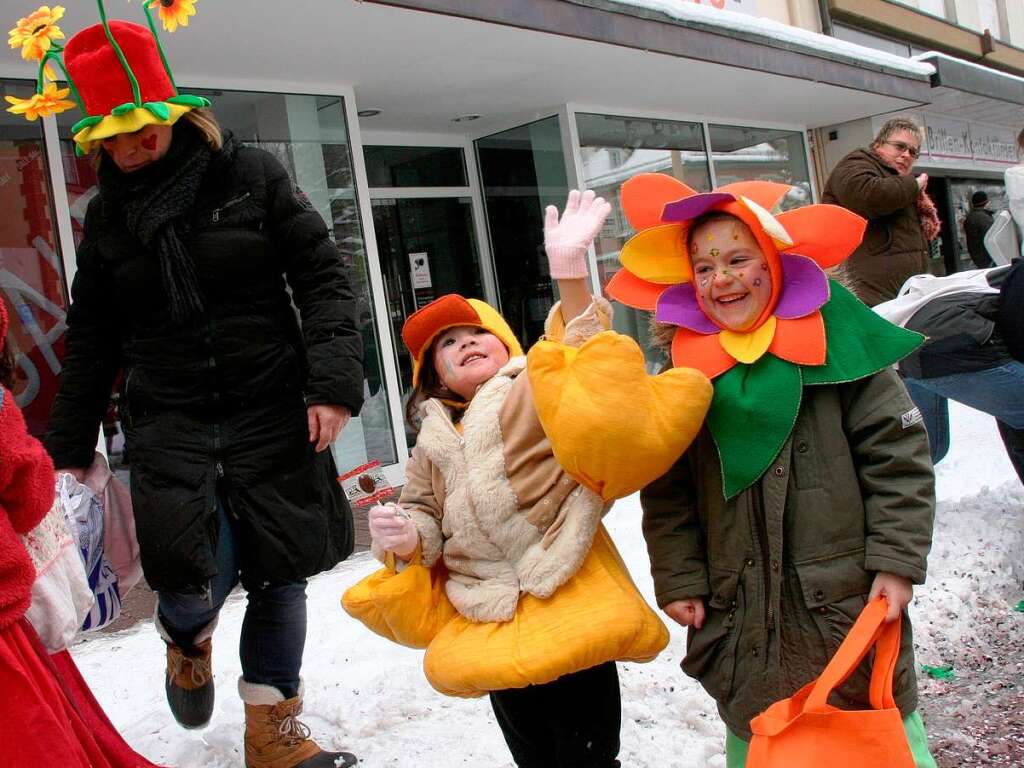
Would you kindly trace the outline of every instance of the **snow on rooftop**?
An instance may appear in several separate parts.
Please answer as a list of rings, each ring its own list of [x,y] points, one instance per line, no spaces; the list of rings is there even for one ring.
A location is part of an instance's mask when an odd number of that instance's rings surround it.
[[[689,26],[698,27],[711,27],[738,32],[763,40],[780,41],[804,48],[809,48],[846,60],[917,76],[931,76],[936,69],[927,63],[877,50],[762,17],[748,15],[698,4],[690,0],[606,0],[611,4],[660,13]]]

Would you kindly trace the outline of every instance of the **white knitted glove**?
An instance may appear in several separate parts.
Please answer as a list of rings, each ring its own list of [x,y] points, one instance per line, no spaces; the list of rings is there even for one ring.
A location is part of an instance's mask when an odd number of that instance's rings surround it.
[[[374,549],[381,551],[390,551],[399,557],[404,558],[412,554],[419,543],[419,536],[416,526],[401,507],[393,503],[382,505],[376,505],[368,512],[369,529]]]
[[[544,231],[544,244],[549,263],[551,277],[557,280],[586,278],[588,273],[586,255],[589,247],[611,210],[611,205],[591,190],[586,190],[582,194],[577,190],[570,190],[565,208],[560,220],[557,208],[553,205],[546,208]]]

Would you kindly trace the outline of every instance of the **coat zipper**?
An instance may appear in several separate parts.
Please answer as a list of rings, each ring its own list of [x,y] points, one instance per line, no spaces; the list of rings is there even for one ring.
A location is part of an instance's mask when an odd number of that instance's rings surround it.
[[[215,223],[219,222],[221,212],[238,204],[249,198],[252,193],[247,192],[228,201],[213,211],[212,221]]]

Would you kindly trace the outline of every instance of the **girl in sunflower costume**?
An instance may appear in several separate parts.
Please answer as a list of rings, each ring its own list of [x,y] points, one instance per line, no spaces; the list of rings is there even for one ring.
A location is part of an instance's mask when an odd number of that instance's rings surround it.
[[[772,215],[787,186],[765,182],[742,182],[701,195],[668,176],[649,174],[632,178],[622,189],[624,211],[638,232],[621,250],[622,269],[608,285],[609,294],[627,305],[653,312],[655,321],[671,334],[671,364],[696,367],[714,382],[714,397],[704,429],[678,463],[642,492],[643,522],[659,606],[689,631],[683,668],[714,697],[727,728],[727,766],[745,765],[752,717],[818,677],[868,600],[883,594],[889,601],[888,621],[902,621],[902,641],[893,690],[917,765],[934,767],[919,714],[911,629],[906,607],[914,584],[923,583],[932,535],[934,482],[924,425],[891,365],[917,347],[922,338],[883,321],[822,271],[841,263],[859,244],[866,222],[842,208],[818,204]],[[864,664],[838,691],[837,707],[868,709],[870,667]]]
[[[545,338],[526,355],[503,317],[482,301],[449,294],[410,315],[401,333],[414,361],[412,404],[421,424],[398,505],[377,506],[368,514],[374,552],[388,565],[347,591],[342,604],[375,631],[402,644],[426,648],[423,667],[430,683],[443,694],[466,697],[487,694],[516,764],[525,767],[612,768],[618,765],[620,705],[616,660],[649,661],[668,643],[667,631],[639,594],[600,521],[614,499],[632,493],[670,467],[699,429],[712,393],[707,379],[695,370],[679,368],[655,377],[646,375],[643,354],[633,340],[610,331],[610,304],[587,291],[586,252],[611,207],[591,192],[571,192],[561,221],[553,205],[547,209],[545,247],[561,299],[548,316]],[[438,569],[442,591],[406,594],[391,602],[403,577],[424,568]]]
[[[237,689],[245,705],[245,765],[249,768],[311,768],[355,765],[353,754],[322,750],[299,719],[303,698],[301,665],[307,625],[305,578],[331,568],[353,550],[353,526],[329,447],[363,399],[362,350],[349,275],[322,219],[273,154],[241,143],[218,126],[206,99],[178,91],[160,45],[152,13],[156,10],[168,29],[187,24],[195,0],[143,0],[147,25],[107,19],[102,1],[97,3],[101,22],[81,30],[60,47],[60,7],[44,7],[18,27],[23,52],[40,61],[37,93],[29,99],[7,99],[31,120],[77,104],[86,115],[72,128],[77,152],[96,157],[99,192],[88,204],[67,321],[67,353],[45,443],[57,467],[80,476],[92,460],[97,434],[119,369],[125,372],[120,404],[131,468],[132,499],[144,573],[158,597],[155,625],[166,646],[165,694],[174,718],[187,729],[205,727],[214,712],[213,637],[219,611],[233,588],[241,583],[248,598],[239,647],[242,674]],[[68,83],[60,90],[47,78],[58,74]]]

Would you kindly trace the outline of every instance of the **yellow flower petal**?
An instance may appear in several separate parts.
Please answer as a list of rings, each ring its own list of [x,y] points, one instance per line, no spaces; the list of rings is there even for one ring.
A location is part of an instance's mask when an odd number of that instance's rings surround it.
[[[632,237],[623,247],[620,253],[620,261],[625,268],[641,279],[658,284],[670,285],[682,282],[689,282],[692,278],[690,267],[684,253],[685,245],[682,236],[682,227],[678,224],[664,224],[642,230]]]
[[[719,335],[720,344],[725,351],[741,363],[750,364],[756,362],[768,349],[774,337],[777,324],[776,316],[772,315],[768,320],[755,330],[745,333],[723,330]]]

